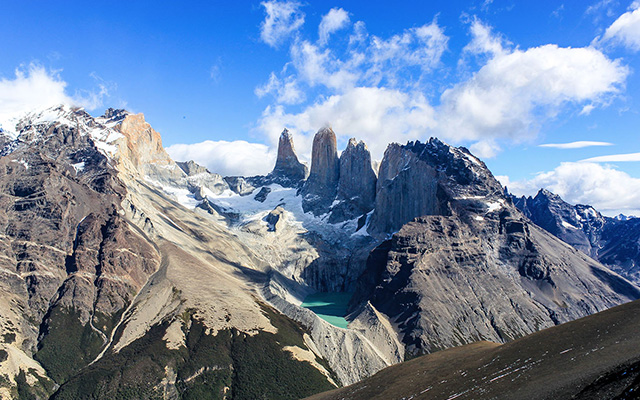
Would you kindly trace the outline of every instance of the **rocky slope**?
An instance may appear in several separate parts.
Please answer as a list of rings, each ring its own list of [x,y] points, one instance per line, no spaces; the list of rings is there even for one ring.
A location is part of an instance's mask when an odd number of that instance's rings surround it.
[[[536,333],[503,345],[490,342],[479,342],[438,352],[387,368],[368,379],[348,387],[317,395],[310,398],[316,400],[342,399],[346,400],[395,399],[523,399],[634,399],[640,389],[640,340],[636,333],[640,327],[640,302],[636,301],[581,319]]]
[[[465,150],[453,148],[435,139],[425,143],[410,143],[406,146],[390,145],[381,164],[376,196],[376,205],[368,230],[379,237],[402,228],[371,254],[351,303],[352,319],[358,320],[362,309],[372,307],[387,316],[395,326],[409,354],[420,354],[480,340],[505,342],[553,325],[566,322],[640,297],[640,291],[637,287],[533,224],[515,207],[485,165]]]
[[[592,207],[587,205],[572,205],[567,203],[558,196],[542,188],[535,197],[513,197],[514,204],[529,218],[535,223],[562,240],[588,255],[601,262],[622,275],[636,283],[640,283],[640,218],[615,218],[605,217]]]

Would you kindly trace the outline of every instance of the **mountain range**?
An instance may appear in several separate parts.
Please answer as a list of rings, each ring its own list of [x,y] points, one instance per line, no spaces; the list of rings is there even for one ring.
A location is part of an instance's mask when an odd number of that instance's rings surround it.
[[[599,229],[595,216],[582,226],[563,214],[559,224],[572,235],[563,221],[583,233],[565,237],[536,215],[548,215],[534,207],[535,199],[516,199],[508,195],[483,162],[463,147],[453,147],[436,139],[389,145],[378,168],[372,161],[366,144],[352,139],[339,156],[333,129],[324,126],[314,137],[310,169],[297,159],[292,134],[285,129],[280,137],[276,163],[271,173],[263,176],[223,177],[191,161],[174,162],[163,148],[160,135],[140,115],[110,108],[99,118],[70,106],[58,106],[21,115],[0,133],[0,277],[0,395],[4,398],[178,398],[207,399],[299,398],[360,381],[387,367],[428,353],[477,342],[505,343],[640,298],[640,288],[633,282],[636,259],[614,237],[632,237],[635,225],[612,229],[635,220],[603,222]],[[346,312],[347,329],[330,324],[302,304],[309,294],[326,292],[353,293]]]

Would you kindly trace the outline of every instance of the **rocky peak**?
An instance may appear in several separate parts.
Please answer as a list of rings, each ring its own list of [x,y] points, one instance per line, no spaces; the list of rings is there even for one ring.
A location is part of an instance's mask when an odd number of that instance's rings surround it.
[[[130,114],[127,110],[123,109],[120,109],[108,108],[105,112],[100,118],[102,118],[108,120],[112,122],[115,122],[123,120],[126,116]]]
[[[121,152],[137,167],[151,164],[159,166],[173,164],[173,162],[162,146],[162,140],[160,134],[156,131],[146,122],[143,113],[137,114],[127,114],[116,128],[122,134],[126,137],[127,142],[126,149],[120,148]]]
[[[367,213],[373,209],[375,200],[376,184],[377,178],[372,166],[370,153],[366,145],[363,141],[357,142],[355,138],[351,138],[346,148],[342,153],[340,159],[340,168],[337,198],[341,202],[333,208],[330,222],[336,222],[355,218]]]
[[[312,148],[312,161],[310,174],[302,189],[303,199],[303,207],[306,212],[311,210],[317,215],[327,212],[328,208],[336,196],[340,172],[340,164],[337,152],[337,148],[336,135],[330,127],[326,127],[319,130],[314,137]]]
[[[486,207],[490,204],[500,204],[504,201],[503,188],[493,176],[484,163],[471,154],[467,149],[452,147],[435,138],[431,138],[427,143],[416,141],[403,146],[395,143],[388,146],[380,166],[377,183],[375,209],[370,226],[370,232],[393,232],[414,218],[426,215],[450,215],[452,203],[457,202],[462,207]]]
[[[293,186],[305,179],[307,172],[307,167],[299,161],[295,151],[292,134],[285,128],[281,134],[279,140],[278,150],[276,163],[274,169],[268,176],[284,186]]]
[[[194,160],[190,160],[185,162],[175,162],[188,176],[193,176],[201,174],[210,174],[210,171],[205,167],[198,164]]]

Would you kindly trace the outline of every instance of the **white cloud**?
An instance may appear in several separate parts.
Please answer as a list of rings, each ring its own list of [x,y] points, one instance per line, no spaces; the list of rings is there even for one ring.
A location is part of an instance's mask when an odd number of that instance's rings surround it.
[[[315,44],[308,40],[297,40],[290,45],[291,62],[284,66],[279,76],[272,72],[267,82],[256,89],[256,94],[261,97],[268,93],[275,94],[277,102],[284,105],[276,82],[285,82],[299,90],[305,87],[329,91],[328,95],[344,92],[359,86],[378,86],[382,85],[395,87],[412,86],[439,65],[442,55],[447,49],[448,38],[436,21],[414,28],[408,29],[401,33],[385,39],[367,33],[364,23],[358,21],[353,26],[348,45],[328,48],[320,44]],[[295,96],[297,100],[303,96]]]
[[[539,147],[555,148],[562,149],[575,149],[596,146],[610,146],[614,144],[608,142],[594,141],[574,141],[576,142],[562,143],[552,143],[540,144]]]
[[[275,164],[276,155],[274,150],[265,145],[243,141],[214,141],[208,140],[200,143],[190,144],[174,144],[165,149],[173,159],[179,161],[187,161],[192,160],[207,167],[210,171],[225,176],[235,176],[240,175],[249,176],[269,173]]]
[[[280,1],[273,0],[260,3],[265,9],[266,16],[261,25],[261,39],[269,45],[275,48],[279,47],[287,38],[296,32],[304,23],[305,15],[300,10],[301,4],[294,1]]]
[[[473,19],[470,28],[472,39],[463,49],[463,53],[499,55],[505,53],[505,47],[510,44],[503,38],[492,33],[491,27],[482,23],[482,22],[477,19]]]
[[[341,8],[332,8],[327,14],[323,16],[321,22],[319,26],[319,43],[322,45],[326,45],[331,34],[339,30],[345,28],[349,24],[350,20],[348,12]]]
[[[437,136],[454,144],[472,144],[470,149],[482,157],[493,157],[501,151],[500,143],[510,141],[520,142],[534,138],[542,124],[571,106],[585,113],[608,104],[623,88],[630,69],[618,60],[612,60],[593,47],[563,48],[556,45],[547,45],[525,49],[518,49],[486,25],[474,18],[470,23],[471,41],[462,52],[462,57],[477,55],[479,69],[467,79],[458,83],[441,93],[438,105],[432,104],[426,94],[431,94],[437,80],[429,75],[436,71],[447,48],[449,39],[436,21],[384,38],[368,33],[363,21],[356,21],[345,33],[350,40],[341,40],[324,47],[300,37],[290,45],[290,60],[279,73],[272,73],[266,83],[255,89],[260,98],[270,93],[276,101],[265,109],[256,127],[274,146],[280,132],[286,127],[301,134],[299,149],[310,150],[311,137],[322,125],[331,124],[339,137],[355,136],[366,141],[375,157],[379,158],[390,140],[400,142]],[[291,111],[286,105],[303,103],[306,98],[314,100]]]
[[[75,104],[75,102],[65,91],[67,84],[61,79],[57,73],[53,73],[48,71],[43,67],[32,64],[27,67],[16,69],[14,79],[8,79],[4,78],[0,80],[0,124],[6,125],[8,119],[35,109],[47,107],[58,104]]]
[[[480,141],[475,143],[470,146],[470,151],[476,156],[482,158],[492,158],[496,156],[501,150],[500,146],[492,140],[486,140]]]
[[[103,98],[109,94],[109,85],[94,73],[90,74],[98,83],[98,91],[81,90],[72,95],[67,94],[67,84],[60,76],[58,72],[50,71],[39,65],[33,63],[26,66],[22,66],[16,69],[14,78],[0,78],[0,125],[4,125],[4,129],[11,129],[9,120],[17,117],[27,112],[60,104],[79,106],[92,110],[101,106]]]
[[[273,71],[270,75],[269,81],[255,89],[255,94],[261,98],[269,94],[273,94],[279,104],[298,104],[304,101],[306,98],[305,94],[298,87],[298,82],[290,77],[285,78],[285,81],[280,80]]]
[[[534,195],[541,188],[545,188],[559,195],[566,201],[573,204],[588,204],[608,215],[615,215],[619,213],[632,214],[637,212],[640,204],[640,179],[631,177],[624,172],[617,170],[610,166],[604,166],[592,163],[577,163],[565,162],[552,171],[540,173],[530,180],[518,181],[501,180],[502,184],[507,184],[510,192],[519,195]]]
[[[419,93],[410,94],[397,90],[383,88],[357,87],[344,93],[331,96],[307,107],[299,113],[287,113],[283,106],[271,106],[266,109],[259,123],[258,129],[270,138],[270,142],[275,145],[282,128],[286,127],[292,131],[301,134],[296,137],[296,147],[302,155],[310,153],[311,137],[321,126],[331,125],[339,140],[345,141],[350,137],[355,137],[366,142],[374,158],[380,159],[389,142],[395,141],[403,143],[409,140],[424,139],[424,133],[435,127],[434,111],[424,96]]]
[[[636,51],[640,51],[640,3],[634,2],[631,10],[623,14],[607,28],[602,38],[602,42],[610,42],[623,45],[632,50]]]
[[[640,161],[640,153],[628,153],[626,154],[620,154],[601,156],[594,157],[582,160],[579,162],[605,163],[614,162],[636,162]]]
[[[495,46],[488,46],[495,55],[467,81],[463,82],[444,92],[441,97],[441,106],[439,110],[440,130],[445,137],[455,140],[477,140],[502,137],[518,140],[529,138],[535,135],[541,122],[558,114],[566,103],[581,103],[587,101],[594,103],[603,102],[606,97],[618,93],[629,73],[629,69],[617,60],[610,60],[601,52],[593,48],[562,48],[555,45],[546,45],[525,50],[501,51]]]

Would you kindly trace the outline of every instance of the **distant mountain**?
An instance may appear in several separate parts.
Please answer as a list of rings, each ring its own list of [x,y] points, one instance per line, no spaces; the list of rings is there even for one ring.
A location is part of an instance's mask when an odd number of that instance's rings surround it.
[[[541,188],[535,197],[513,197],[514,204],[528,217],[535,223],[564,241],[604,264],[632,281],[640,284],[640,219],[622,215],[612,218],[604,216],[592,207],[587,205],[572,205],[562,200],[559,196]]]
[[[309,400],[358,400],[441,399],[480,400],[484,399],[533,400],[572,399],[636,399],[640,390],[640,336],[636,334],[640,329],[640,302],[636,301],[574,321],[544,330],[502,345],[489,342],[479,342],[442,351],[386,368],[369,378],[350,386],[310,397]]]
[[[231,399],[298,398],[363,379],[384,368],[418,354],[480,340],[503,342],[640,297],[639,288],[530,222],[505,195],[486,165],[465,149],[452,147],[438,140],[389,145],[379,169],[374,169],[366,144],[352,139],[339,157],[332,128],[321,128],[314,139],[310,170],[296,156],[292,133],[282,131],[275,168],[266,176],[224,177],[189,160],[174,162],[164,150],[160,136],[141,115],[111,108],[97,118],[76,107],[61,106],[35,111],[15,119],[16,125],[0,132],[0,398],[226,398]],[[300,304],[314,292],[353,292],[347,330],[330,324]]]

